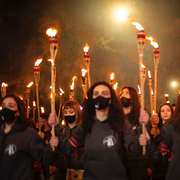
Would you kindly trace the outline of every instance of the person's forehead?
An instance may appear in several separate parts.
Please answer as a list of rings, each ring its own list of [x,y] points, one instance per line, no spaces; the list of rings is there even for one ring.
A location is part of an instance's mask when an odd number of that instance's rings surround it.
[[[17,105],[16,101],[12,98],[10,97],[6,98],[5,98],[2,103],[11,103],[15,105]]]
[[[104,85],[99,85],[95,87],[93,91],[95,92],[96,91],[110,91],[108,87]]]
[[[170,109],[170,106],[166,105],[164,105],[160,108],[163,109]]]

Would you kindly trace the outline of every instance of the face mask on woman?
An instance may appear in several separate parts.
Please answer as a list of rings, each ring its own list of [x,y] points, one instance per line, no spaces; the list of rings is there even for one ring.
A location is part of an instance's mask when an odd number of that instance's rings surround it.
[[[71,116],[64,116],[66,121],[71,124],[72,123],[75,121],[75,115]]]
[[[16,116],[15,118],[15,113],[19,110],[13,111],[7,108],[3,108],[0,113],[1,118],[4,122],[9,123],[15,120]]]
[[[123,106],[123,107],[127,108],[128,107],[131,105],[131,99],[123,97],[121,98],[121,102]]]
[[[93,103],[96,109],[100,110],[105,109],[109,106],[109,100],[112,98],[107,98],[100,96],[96,97],[98,98],[93,99]]]

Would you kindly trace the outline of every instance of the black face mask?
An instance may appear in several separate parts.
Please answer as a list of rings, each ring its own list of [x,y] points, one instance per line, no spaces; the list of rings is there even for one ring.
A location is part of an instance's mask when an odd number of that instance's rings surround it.
[[[5,108],[4,107],[1,111],[0,115],[2,120],[7,123],[10,123],[15,120],[16,116],[15,118],[15,113],[18,111],[13,111],[9,109]]]
[[[109,105],[109,100],[112,98],[107,98],[100,96],[96,97],[98,98],[93,99],[93,103],[96,109],[101,110],[107,108]]]
[[[131,105],[131,99],[123,97],[121,98],[121,102],[123,106],[123,107],[127,108],[128,107]]]
[[[75,121],[75,115],[71,116],[64,116],[66,121],[71,124],[72,123]]]

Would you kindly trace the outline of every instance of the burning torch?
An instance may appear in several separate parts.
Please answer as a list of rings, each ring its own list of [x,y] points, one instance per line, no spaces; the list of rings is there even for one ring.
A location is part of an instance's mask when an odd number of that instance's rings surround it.
[[[139,102],[141,103],[141,89],[139,85],[137,85],[138,93]]]
[[[145,83],[146,77],[146,68],[142,63],[142,67],[143,79],[143,88]]]
[[[170,103],[169,98],[169,94],[164,94],[166,103]]]
[[[71,81],[72,81],[72,83],[70,87],[69,96],[69,100],[74,100],[74,82],[75,82],[77,78],[78,77],[74,76]]]
[[[83,92],[84,94],[84,98],[86,98],[87,94],[87,77],[86,79],[85,75],[87,71],[86,69],[81,69],[82,73],[82,78],[81,79]]]
[[[137,30],[138,30],[137,37],[137,44],[139,56],[139,67],[140,79],[141,95],[141,109],[144,110],[144,93],[143,76],[143,68],[142,70],[143,59],[145,47],[146,38],[145,34],[144,29],[140,24],[136,22],[132,22],[133,25],[135,25]],[[146,124],[142,123],[142,131],[144,135],[145,133],[145,125]],[[144,145],[143,147],[143,155],[145,155],[146,150]]]
[[[27,105],[26,109],[27,107],[27,118],[29,118],[29,104],[30,92],[30,88],[33,84],[33,82],[30,82],[27,86],[26,93]]]
[[[90,71],[90,56],[88,52],[89,52],[89,47],[87,43],[86,45],[83,49],[84,53],[84,61],[87,71],[88,77],[88,79],[89,89],[91,86]]]
[[[1,94],[3,99],[6,95],[6,87],[8,87],[8,84],[7,84],[3,82],[1,86]]]
[[[115,92],[117,92],[118,82],[116,82],[115,84],[114,82],[113,88]]]
[[[114,83],[114,73],[111,73],[110,76],[109,84],[113,87]]]
[[[35,101],[33,101],[33,119],[35,122],[35,115],[36,105]]]
[[[57,30],[50,28],[48,29],[47,29],[46,33],[50,38],[49,37],[50,42],[50,46],[51,60],[50,59],[51,63],[51,84],[52,88],[51,91],[52,95],[51,102],[51,113],[54,113],[55,107],[55,84],[56,76],[55,59],[57,54],[58,48],[58,40],[56,36],[57,32]],[[52,125],[52,135],[55,136],[54,125]],[[53,149],[54,151],[54,148]]]
[[[150,44],[154,47],[153,53],[154,52],[153,54],[154,58],[154,110],[156,113],[156,109],[157,95],[157,75],[158,67],[160,56],[160,51],[159,46],[157,42],[154,42],[152,37],[146,37],[146,39],[150,40]]]
[[[36,63],[35,61],[34,72],[34,76],[36,87],[36,93],[37,103],[38,117],[38,122],[40,119],[40,115],[39,100],[39,88],[40,74],[40,67],[39,66],[42,61],[42,59],[37,59]],[[41,131],[40,122],[39,123],[39,133]]]
[[[153,110],[154,100],[153,89],[153,85],[151,76],[151,72],[149,71],[148,70],[148,75],[149,79],[148,82],[150,93],[150,97],[151,111],[151,116],[153,114]]]
[[[62,105],[64,100],[64,90],[63,92],[62,88],[60,88],[60,102],[58,116],[58,120],[60,118],[60,114]]]

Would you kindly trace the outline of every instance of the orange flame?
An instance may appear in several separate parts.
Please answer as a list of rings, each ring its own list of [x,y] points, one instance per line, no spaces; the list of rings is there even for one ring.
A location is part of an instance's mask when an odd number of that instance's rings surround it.
[[[87,43],[86,45],[83,49],[83,50],[86,54],[89,50],[89,45]]]
[[[46,31],[46,34],[51,37],[55,37],[57,33],[57,30],[52,28],[48,28]]]
[[[141,89],[139,85],[137,85],[138,90],[138,94],[141,94]]]
[[[2,110],[2,106],[0,106],[0,110]]]
[[[117,90],[118,82],[117,82],[113,85],[113,89],[116,90]]]
[[[74,81],[72,81],[72,83],[70,87],[71,90],[74,90]]]
[[[30,82],[27,86],[29,89],[33,84],[33,82]]]
[[[169,94],[164,94],[165,97],[169,97]]]
[[[50,98],[52,98],[52,92],[50,95]]]
[[[60,95],[64,94],[64,90],[63,92],[62,88],[60,88]]]
[[[77,80],[77,76],[73,76],[72,81],[76,81]]]
[[[110,75],[110,80],[113,80],[114,79],[114,75],[116,74],[112,73]]]
[[[151,78],[151,73],[148,69],[148,77]]]
[[[65,125],[65,121],[63,119],[62,121],[62,125]]]
[[[39,65],[42,61],[42,57],[41,59],[37,59],[35,63],[35,66],[39,66]]]
[[[83,68],[82,70],[81,68],[82,74],[82,76],[85,77],[85,75],[87,71],[87,70]]]
[[[41,113],[45,113],[45,111],[44,107],[41,107]]]
[[[142,68],[145,69],[146,68],[142,63]]]
[[[144,30],[144,29],[141,24],[140,24],[136,22],[132,22],[132,24],[136,26],[136,29],[140,31],[143,30]]]
[[[36,102],[34,100],[33,102],[33,106],[35,107],[36,106]]]
[[[154,95],[153,90],[151,91],[151,95]]]
[[[49,62],[51,62],[51,65],[54,65],[54,60],[52,59],[48,59]]]
[[[159,46],[157,42],[154,42],[154,39],[151,37],[146,37],[147,40],[150,40],[150,44],[155,48],[158,48]]]
[[[8,87],[8,84],[7,84],[3,82],[1,86],[4,87]]]

